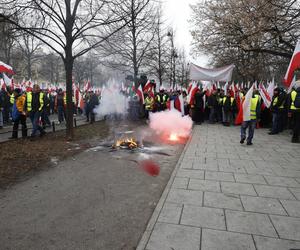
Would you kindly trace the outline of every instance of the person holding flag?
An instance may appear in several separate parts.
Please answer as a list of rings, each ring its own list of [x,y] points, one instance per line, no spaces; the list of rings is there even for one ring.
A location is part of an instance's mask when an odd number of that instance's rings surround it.
[[[256,126],[257,120],[258,120],[260,116],[261,106],[261,100],[259,96],[260,95],[255,95],[253,91],[254,87],[254,84],[249,90],[246,95],[242,105],[241,106],[240,113],[237,118],[238,121],[239,117],[242,119],[241,132],[241,138],[240,142],[242,145],[245,141],[247,137],[247,145],[253,145],[252,141],[254,136],[254,131]],[[248,128],[248,137],[246,134]],[[238,123],[237,120],[236,123]]]

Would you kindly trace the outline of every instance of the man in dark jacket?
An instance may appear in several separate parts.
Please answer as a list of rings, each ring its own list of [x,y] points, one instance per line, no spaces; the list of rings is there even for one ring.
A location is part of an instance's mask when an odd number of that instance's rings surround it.
[[[90,93],[89,105],[90,111],[90,123],[94,123],[95,121],[95,113],[94,109],[99,105],[99,100],[96,94],[92,91]]]
[[[236,102],[234,97],[231,97],[231,95],[229,91],[225,97],[224,96],[222,101],[223,113],[223,124],[226,126],[230,126],[233,120],[233,113],[235,112],[236,106]]]
[[[213,124],[214,123],[218,120],[217,117],[218,102],[217,98],[217,94],[216,90],[213,90],[212,94],[208,97],[208,106],[210,110],[209,117],[209,123]]]
[[[194,104],[192,105],[193,113],[193,121],[197,124],[201,124],[204,120],[204,102],[203,98],[205,94],[205,92],[202,92],[198,89],[196,93],[195,92],[194,100]]]
[[[274,94],[272,100],[270,108],[272,112],[272,129],[270,133],[268,134],[272,135],[277,134],[283,131],[283,127],[285,116],[284,118],[285,110],[285,105],[286,95],[283,89],[281,88],[275,88],[274,90]]]
[[[33,88],[32,92],[27,92],[26,97],[26,104],[25,102],[26,109],[28,113],[33,126],[31,136],[33,139],[36,135],[37,131],[41,132],[40,133],[40,136],[42,136],[46,133],[44,129],[39,125],[39,121],[44,105],[44,95],[41,91],[39,85],[35,84]]]

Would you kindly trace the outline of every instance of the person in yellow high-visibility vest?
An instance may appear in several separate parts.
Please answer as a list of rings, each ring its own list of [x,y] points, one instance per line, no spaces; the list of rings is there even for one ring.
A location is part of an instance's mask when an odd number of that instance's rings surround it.
[[[38,84],[34,84],[33,87],[32,92],[27,92],[26,95],[25,109],[29,116],[33,127],[31,135],[32,138],[36,136],[37,131],[41,132],[40,133],[40,136],[42,136],[46,133],[44,129],[40,126],[39,122],[44,105],[44,93],[42,93]]]
[[[285,107],[286,95],[283,89],[279,87],[278,87],[274,89],[274,93],[271,104],[270,109],[272,112],[272,127],[271,132],[268,133],[271,135],[277,134],[283,131],[284,121],[284,115]]]
[[[253,94],[252,99],[251,97],[250,114],[250,120],[246,121],[243,121],[241,128],[241,138],[240,143],[242,144],[245,142],[246,138],[247,137],[247,145],[251,145],[253,144],[252,141],[254,136],[254,132],[256,125],[258,119],[259,119],[261,107],[261,100],[259,95]],[[246,136],[246,131],[248,127],[248,137]]]
[[[149,113],[153,111],[154,104],[155,102],[154,98],[147,93],[144,93],[145,103],[145,118],[148,119],[149,119]]]
[[[295,102],[297,95],[300,95],[300,80],[297,80],[295,84],[294,89],[290,94],[290,99],[289,106],[290,110],[289,111],[292,116],[293,120],[292,128],[293,130],[292,141],[290,142],[295,143],[299,143],[300,141],[299,139],[300,135],[300,108],[298,107],[296,107]]]
[[[223,120],[223,125],[226,126],[230,126],[233,120],[233,113],[236,109],[236,103],[235,98],[231,96],[230,92],[228,91],[227,95],[224,98],[223,96],[222,102]]]

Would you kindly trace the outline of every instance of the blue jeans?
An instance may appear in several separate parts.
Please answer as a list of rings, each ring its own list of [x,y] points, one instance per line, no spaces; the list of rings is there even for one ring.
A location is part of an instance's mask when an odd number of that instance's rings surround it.
[[[30,112],[30,115],[29,116],[33,127],[32,130],[31,136],[33,137],[35,136],[37,131],[39,130],[41,134],[42,133],[44,132],[43,128],[39,125],[39,119],[41,114],[42,113],[38,111],[36,112]]]
[[[3,116],[1,108],[0,109],[0,127],[3,127]]]
[[[66,117],[65,112],[65,110],[63,106],[59,106],[57,107],[58,111],[58,120],[59,122],[63,122]]]
[[[272,116],[272,128],[271,132],[274,133],[278,133],[279,131],[279,115],[278,113],[274,113],[273,111]]]
[[[249,121],[244,121],[241,126],[241,139],[246,139],[246,132],[247,128],[249,128],[248,131],[248,135],[247,142],[250,143],[251,143],[254,135],[254,131],[256,126],[256,120],[251,120]]]

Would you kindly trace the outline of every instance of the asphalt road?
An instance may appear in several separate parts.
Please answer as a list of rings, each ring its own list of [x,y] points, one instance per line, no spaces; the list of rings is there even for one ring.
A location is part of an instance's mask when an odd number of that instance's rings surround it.
[[[148,221],[180,156],[184,145],[164,145],[160,142],[154,143],[145,142],[146,150],[133,152],[125,150],[113,151],[101,143],[93,140],[95,147],[67,160],[60,162],[53,159],[53,167],[39,173],[26,180],[15,185],[9,189],[0,191],[0,249],[73,249],[135,249],[146,227]],[[152,177],[138,167],[137,161],[145,157],[153,159],[161,166],[160,176]]]

